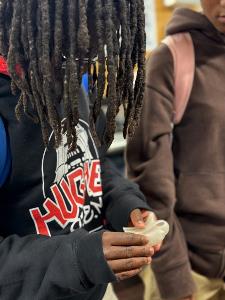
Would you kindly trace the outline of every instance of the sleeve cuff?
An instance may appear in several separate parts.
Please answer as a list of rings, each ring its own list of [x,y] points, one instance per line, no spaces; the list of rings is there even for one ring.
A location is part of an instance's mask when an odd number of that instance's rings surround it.
[[[102,241],[102,235],[104,231],[98,231],[100,232],[91,233],[84,236],[80,241],[77,250],[79,259],[79,263],[80,267],[83,272],[86,279],[85,281],[89,282],[95,285],[100,284],[105,284],[111,282],[116,281],[116,278],[113,272],[110,268],[106,260],[103,252]]]
[[[162,270],[156,272],[154,269],[154,258],[153,260],[153,264],[152,265],[160,293],[163,300],[169,300],[180,299],[193,295],[196,291],[196,289],[194,281],[191,274],[191,270],[190,266],[187,262],[179,266],[170,269],[170,270],[166,271],[162,269]]]

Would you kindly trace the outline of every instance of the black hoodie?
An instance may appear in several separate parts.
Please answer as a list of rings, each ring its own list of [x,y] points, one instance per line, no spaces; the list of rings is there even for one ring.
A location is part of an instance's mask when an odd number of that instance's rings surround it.
[[[69,153],[66,142],[66,138],[64,134],[62,144],[57,150],[53,146],[51,135],[49,142],[49,147],[45,148],[43,144],[39,125],[35,124],[25,115],[20,122],[16,121],[14,110],[19,97],[12,96],[10,89],[10,78],[0,74],[0,113],[8,133],[12,160],[12,166],[10,174],[6,182],[0,191],[0,299],[9,300],[27,300],[36,299],[40,300],[57,299],[97,300],[103,297],[107,283],[116,280],[105,259],[102,248],[102,230],[105,223],[109,223],[112,228],[119,231],[128,223],[130,212],[136,208],[148,208],[138,188],[127,181],[120,175],[109,161],[99,158],[99,154],[89,130],[88,121],[89,110],[87,97],[81,92],[80,97],[80,121],[77,127],[78,139],[76,152]]]

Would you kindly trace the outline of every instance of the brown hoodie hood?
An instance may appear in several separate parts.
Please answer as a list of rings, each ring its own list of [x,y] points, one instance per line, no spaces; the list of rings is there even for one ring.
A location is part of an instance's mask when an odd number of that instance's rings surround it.
[[[211,24],[206,16],[198,12],[193,11],[189,9],[183,8],[179,8],[177,9],[176,9],[171,20],[167,26],[166,31],[166,35],[170,35],[175,34],[181,32],[191,32],[196,31],[200,32],[218,42],[221,42],[225,44],[225,35],[221,33]]]

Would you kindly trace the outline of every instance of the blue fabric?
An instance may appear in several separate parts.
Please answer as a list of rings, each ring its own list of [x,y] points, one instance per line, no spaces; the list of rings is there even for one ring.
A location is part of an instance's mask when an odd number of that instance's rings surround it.
[[[84,89],[87,94],[88,94],[88,73],[85,73],[82,77],[82,84]]]
[[[11,164],[11,160],[9,148],[7,144],[7,138],[5,128],[2,120],[0,116],[0,187],[3,185],[9,173]]]

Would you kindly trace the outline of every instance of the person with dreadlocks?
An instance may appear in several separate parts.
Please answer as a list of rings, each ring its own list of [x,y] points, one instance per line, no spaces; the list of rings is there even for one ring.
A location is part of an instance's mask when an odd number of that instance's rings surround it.
[[[130,225],[144,227],[144,221],[149,213],[149,208],[137,186],[130,183],[118,174],[110,162],[104,159],[105,151],[112,141],[115,129],[115,118],[122,104],[125,112],[124,138],[127,134],[132,135],[138,122],[142,104],[144,85],[145,41],[143,0],[53,0],[0,0],[0,131],[1,135],[0,170],[0,231],[1,235],[0,250],[0,299],[89,299],[93,300],[102,299],[108,282],[127,278],[137,274],[144,265],[149,264],[154,251],[144,236],[100,230],[106,227],[116,231],[122,231],[123,226]],[[104,92],[107,85],[108,108],[105,127],[100,126],[103,133],[99,135],[97,130]],[[87,71],[89,79],[89,99],[81,89],[82,76]],[[135,85],[133,72],[136,65],[138,70]],[[95,62],[97,58],[99,71],[95,72]],[[97,91],[93,92],[95,86]]]

